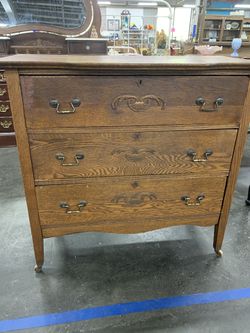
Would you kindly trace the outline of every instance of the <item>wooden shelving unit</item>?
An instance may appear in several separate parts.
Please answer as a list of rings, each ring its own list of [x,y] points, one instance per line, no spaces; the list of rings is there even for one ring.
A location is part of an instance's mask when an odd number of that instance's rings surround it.
[[[246,35],[247,39],[243,39],[243,42],[250,42],[250,18],[245,18],[243,21],[242,31],[242,35]]]
[[[205,44],[207,43],[215,45],[217,44],[224,45],[229,45],[234,38],[241,38],[242,31],[244,24],[244,18],[240,16],[224,16],[206,15],[202,28],[202,34],[201,43]],[[249,22],[249,36],[250,34],[250,19]]]

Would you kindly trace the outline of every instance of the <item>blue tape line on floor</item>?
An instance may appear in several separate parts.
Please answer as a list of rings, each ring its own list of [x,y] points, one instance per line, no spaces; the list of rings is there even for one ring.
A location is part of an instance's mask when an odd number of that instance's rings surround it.
[[[102,318],[133,313],[143,312],[188,306],[202,304],[214,303],[237,300],[246,298],[250,298],[250,288],[244,288],[246,289],[241,289],[221,291],[195,294],[183,296],[178,296],[154,299],[117,304],[84,309],[75,310],[58,313],[54,313],[17,319],[0,321],[0,332],[5,332],[25,329],[41,327],[62,324],[93,319]]]

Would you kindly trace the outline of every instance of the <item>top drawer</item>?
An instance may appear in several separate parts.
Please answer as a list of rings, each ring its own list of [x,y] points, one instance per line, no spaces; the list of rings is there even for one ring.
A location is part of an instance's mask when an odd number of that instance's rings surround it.
[[[143,125],[189,125],[193,124],[202,125],[238,125],[241,117],[242,108],[247,92],[248,78],[239,76],[181,76],[99,76],[22,76],[21,83],[27,124],[27,128],[43,128],[97,126],[120,126]]]

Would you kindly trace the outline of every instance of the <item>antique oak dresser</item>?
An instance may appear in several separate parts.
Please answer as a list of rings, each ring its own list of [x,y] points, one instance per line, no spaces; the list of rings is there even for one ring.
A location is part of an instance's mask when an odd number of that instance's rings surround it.
[[[41,271],[44,259],[43,238],[86,232],[139,233],[166,227],[188,224],[207,227],[214,226],[214,250],[220,255],[227,220],[248,126],[250,102],[249,84],[250,62],[246,60],[218,57],[187,56],[183,57],[70,56],[40,55],[17,55],[0,59],[0,68],[5,68],[25,188],[36,261],[35,271]]]

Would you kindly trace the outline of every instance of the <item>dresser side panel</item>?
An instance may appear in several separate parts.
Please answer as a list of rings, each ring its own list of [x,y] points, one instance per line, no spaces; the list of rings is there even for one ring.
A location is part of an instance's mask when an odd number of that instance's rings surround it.
[[[221,248],[224,236],[226,226],[228,221],[228,217],[231,204],[234,192],[241,161],[245,143],[247,137],[247,133],[249,125],[250,113],[250,83],[248,83],[248,92],[245,100],[242,117],[240,125],[238,132],[234,150],[230,171],[226,187],[223,203],[220,218],[218,223],[215,227],[214,246],[216,252],[218,252]]]
[[[43,239],[40,224],[35,190],[34,179],[27,132],[26,131],[25,120],[22,97],[20,86],[19,75],[17,71],[13,70],[8,70],[6,74],[9,90],[10,101],[13,118],[16,131],[16,139],[18,148],[19,156],[20,161],[27,204],[33,241],[36,260],[38,265],[42,265],[44,256],[43,251]]]

